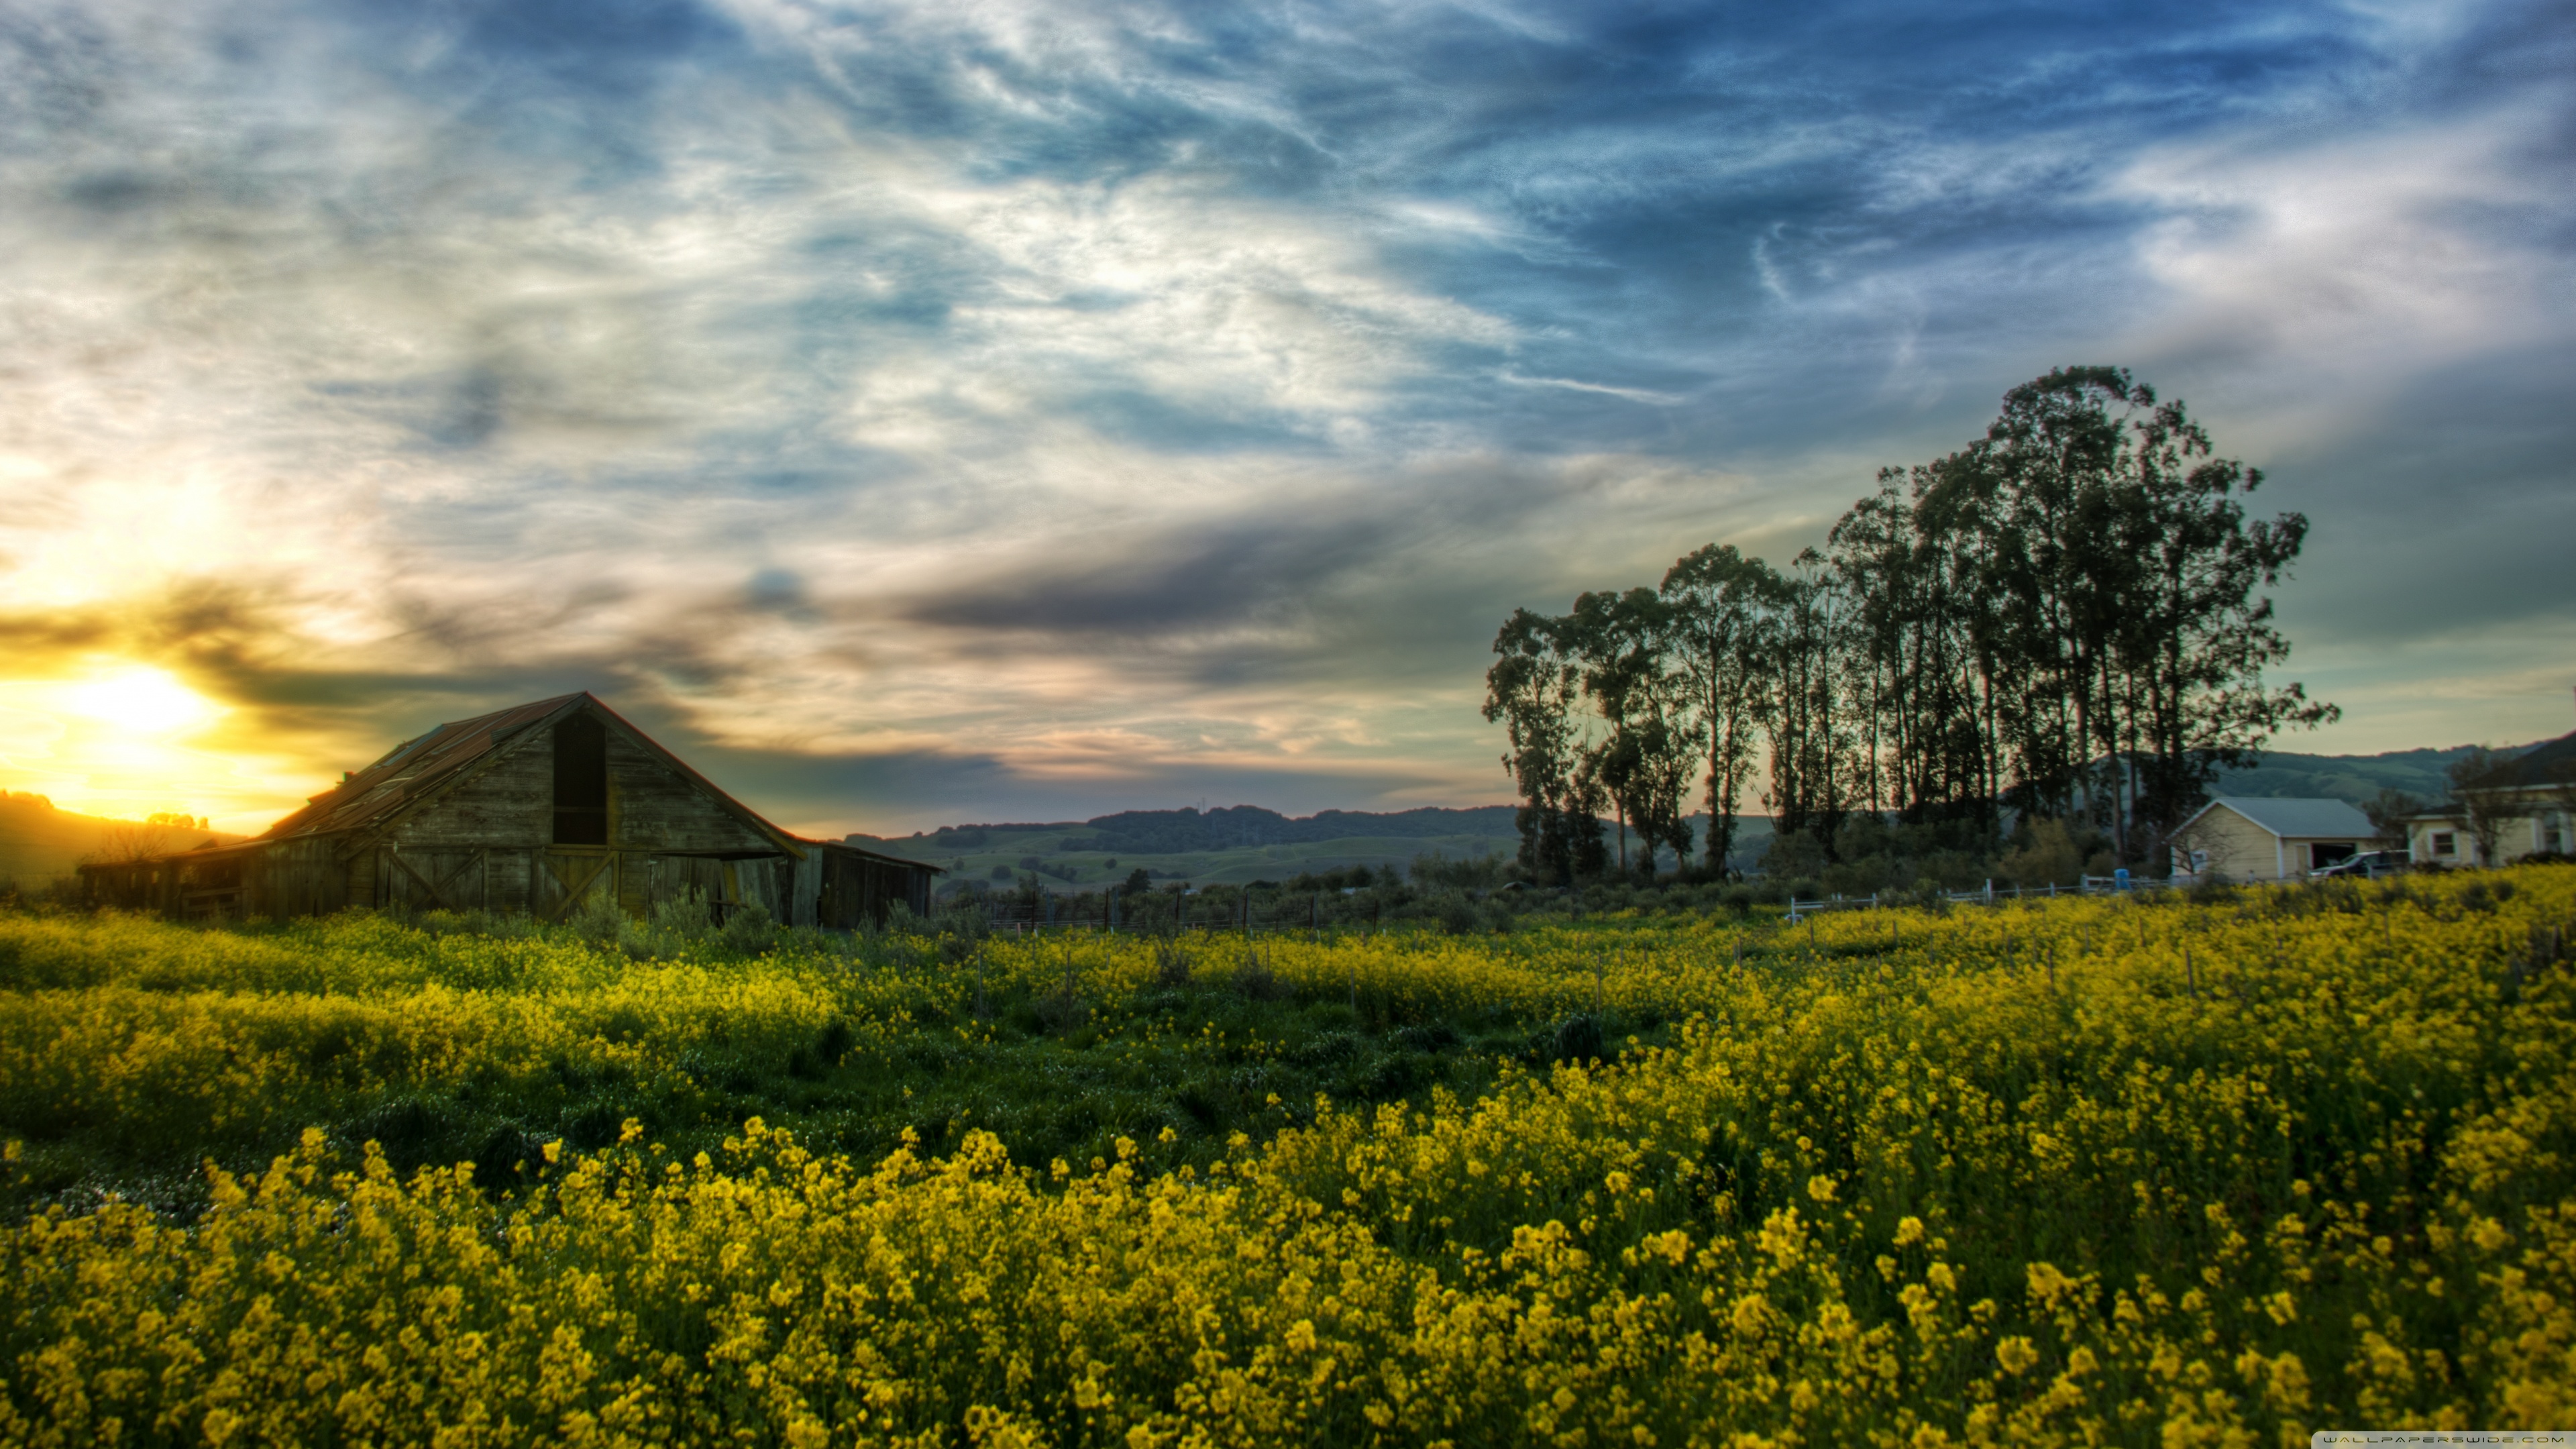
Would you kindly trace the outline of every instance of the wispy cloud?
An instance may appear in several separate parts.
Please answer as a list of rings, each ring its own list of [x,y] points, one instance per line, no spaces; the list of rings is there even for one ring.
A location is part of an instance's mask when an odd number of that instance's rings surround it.
[[[1526,376],[1505,368],[1499,375],[1502,380],[1515,386],[1556,388],[1615,397],[1652,406],[1675,406],[1687,402],[1687,398],[1679,394],[1581,381],[1576,379]]]
[[[2568,97],[2548,16],[2516,4],[2367,11],[2295,4],[1986,20],[1891,5],[1695,14],[1562,6],[900,4],[826,0],[467,0],[431,8],[304,0],[212,6],[24,0],[0,29],[0,633],[29,688],[119,659],[148,662],[231,706],[226,738],[324,778],[426,720],[561,687],[598,687],[812,826],[1056,812],[1238,789],[1297,807],[1490,798],[1503,786],[1475,708],[1491,628],[1508,607],[1645,578],[1708,537],[1782,549],[1813,537],[1886,464],[1950,448],[1980,428],[2001,389],[2064,361],[2127,361],[2199,405],[2320,524],[2300,588],[2359,619],[2387,564],[2369,530],[2435,541],[2410,567],[2472,571],[2479,543],[2424,526],[2396,459],[2439,431],[2444,477],[2488,508],[2546,493],[2567,440],[2521,375],[2570,351]],[[2527,595],[2463,588],[2374,628],[2520,629]]]

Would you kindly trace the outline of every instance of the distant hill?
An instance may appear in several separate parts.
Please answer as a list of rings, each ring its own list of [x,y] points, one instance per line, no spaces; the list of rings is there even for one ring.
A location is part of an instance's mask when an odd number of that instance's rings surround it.
[[[1034,873],[1058,890],[1099,889],[1143,866],[1157,879],[1210,884],[1272,880],[1356,865],[1403,870],[1419,854],[1436,853],[1452,859],[1517,853],[1516,809],[1508,805],[1377,812],[1330,810],[1295,818],[1256,805],[1214,809],[1138,810],[1067,822],[958,825],[904,837],[849,836],[851,843],[948,868],[947,887],[965,878],[993,883]],[[2223,772],[2212,793],[2269,798],[2324,797],[2363,803],[2390,787],[2433,800],[2448,788],[2444,772],[2469,746],[2354,756],[2269,752],[2256,767]],[[0,885],[39,886],[71,873],[83,859],[132,848],[148,827],[55,809],[44,796],[0,791]],[[1739,869],[1751,869],[1771,840],[1767,816],[1741,816],[1731,859]],[[234,841],[238,835],[162,828],[154,837],[162,849],[186,849],[209,839]],[[1692,816],[1694,839],[1705,839],[1706,816]]]
[[[1450,859],[1517,854],[1516,807],[1506,805],[1453,809],[1433,807],[1386,813],[1332,810],[1297,818],[1256,806],[1125,812],[1074,822],[959,825],[905,837],[848,836],[857,845],[942,866],[951,872],[942,889],[968,879],[998,885],[1034,873],[1055,890],[1090,890],[1116,883],[1141,866],[1156,880],[1184,880],[1196,884],[1239,884],[1361,865],[1403,871],[1418,855],[1437,854]],[[1769,843],[1769,821],[1761,816],[1740,819],[1733,858],[1747,868]]]
[[[1387,813],[1327,811],[1308,817],[1290,817],[1253,805],[1211,810],[1127,811],[1078,822],[955,825],[907,837],[849,836],[853,844],[942,866],[951,873],[943,889],[967,879],[997,884],[1035,873],[1057,890],[1099,889],[1143,867],[1153,878],[1205,884],[1285,880],[1297,874],[1359,865],[1404,869],[1418,854],[1437,853],[1453,858],[1512,853],[1518,845],[1513,807],[1429,808]]]
[[[2449,788],[2445,770],[2469,753],[2470,745],[2438,749],[2418,749],[2363,756],[2338,756],[2267,752],[2256,767],[2222,772],[2211,793],[2263,798],[2333,798],[2359,804],[2373,800],[2383,788],[2399,789],[2429,801],[2443,797]],[[2497,749],[2498,755],[2516,755],[2543,742]]]
[[[85,858],[139,850],[185,850],[210,840],[229,842],[245,837],[210,830],[148,825],[57,810],[45,795],[0,791],[0,885],[34,889],[71,874]]]
[[[967,879],[996,885],[1036,873],[1054,890],[1090,890],[1114,884],[1141,866],[1157,880],[1185,880],[1199,884],[1237,884],[1359,865],[1405,869],[1418,854],[1437,853],[1452,859],[1514,854],[1519,849],[1514,807],[1424,808],[1385,813],[1335,810],[1294,818],[1257,806],[1124,812],[1079,821],[958,825],[904,837],[849,836],[850,843],[945,867],[944,890]],[[2263,798],[2333,798],[2363,804],[2388,787],[2435,800],[2448,789],[2444,773],[2470,746],[2354,756],[2268,752],[2255,767],[2223,772],[2212,793]],[[1752,869],[1772,839],[1771,821],[1763,815],[1740,816],[1730,860],[1739,869]],[[1707,816],[1690,817],[1695,841],[1705,839]],[[2533,747],[2524,745],[2497,751],[2509,755]]]

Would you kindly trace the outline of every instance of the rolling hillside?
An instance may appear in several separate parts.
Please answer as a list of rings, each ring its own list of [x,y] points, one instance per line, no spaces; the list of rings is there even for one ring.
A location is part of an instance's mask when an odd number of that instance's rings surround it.
[[[2449,786],[2444,771],[2466,755],[2471,747],[2463,745],[2442,749],[2420,749],[2361,756],[2336,756],[2278,752],[2266,754],[2255,768],[2223,772],[2213,793],[2261,798],[2335,798],[2358,804],[2373,800],[2382,788],[2398,789],[2428,801],[2443,798]],[[2498,754],[2513,755],[2534,747],[2530,744],[2498,748]]]
[[[1451,859],[1515,855],[1519,845],[1513,806],[1429,808],[1387,813],[1327,811],[1308,817],[1288,817],[1253,805],[1210,810],[1130,811],[1079,822],[963,825],[894,839],[852,834],[850,843],[938,865],[952,872],[943,888],[965,879],[1003,885],[1035,872],[1054,890],[1090,890],[1116,883],[1141,866],[1157,881],[1182,880],[1197,884],[1239,884],[1357,866],[1405,870],[1418,855],[1435,853]],[[1741,819],[1734,857],[1748,868],[1769,842],[1768,819]],[[1705,817],[1694,817],[1695,834],[1705,828]]]
[[[1380,813],[1332,810],[1300,818],[1249,805],[1209,810],[1125,811],[1084,821],[962,825],[901,837],[849,836],[852,844],[938,865],[951,872],[943,887],[969,880],[998,885],[1038,873],[1052,890],[1100,890],[1142,867],[1157,881],[1182,880],[1197,884],[1239,884],[1355,866],[1404,870],[1418,854],[1437,853],[1452,860],[1517,853],[1515,810],[1509,805]],[[2443,771],[2467,753],[2468,746],[2346,756],[2274,752],[2253,768],[2223,772],[2212,793],[2266,798],[2321,797],[2364,803],[2388,787],[2435,800],[2448,788]],[[1770,821],[1761,815],[1742,816],[1731,859],[1739,869],[1752,869],[1771,840]],[[1706,815],[1692,816],[1694,839],[1704,838]]]
[[[0,888],[34,889],[71,874],[82,860],[104,854],[143,850],[186,849],[210,839],[229,841],[243,837],[204,830],[186,830],[95,817],[56,809],[46,797],[37,794],[0,792]]]
[[[959,825],[905,837],[849,836],[853,844],[939,865],[951,872],[944,886],[971,879],[997,885],[1036,872],[1057,890],[1097,890],[1143,867],[1158,881],[1237,884],[1357,866],[1403,870],[1424,853],[1455,859],[1514,855],[1519,847],[1511,805],[1382,813],[1330,810],[1301,818],[1247,805],[1208,810],[1126,811],[1077,822]],[[2386,787],[2437,799],[2447,786],[2442,771],[2468,751],[2457,746],[2350,757],[2273,752],[2255,768],[2225,772],[2214,793],[2260,797],[2323,797],[2365,803]],[[70,873],[82,859],[136,845],[148,827],[58,810],[41,795],[0,792],[0,886],[38,887]],[[1770,821],[1759,815],[1742,817],[1732,858],[1739,869],[1751,869],[1770,842]],[[161,830],[152,837],[160,848],[189,848],[216,833]],[[1694,838],[1704,838],[1706,816],[1693,816]]]
[[[1214,810],[1129,811],[1080,822],[957,825],[904,838],[848,837],[853,844],[939,865],[952,873],[943,886],[967,879],[1004,883],[1034,872],[1058,890],[1099,889],[1143,867],[1153,878],[1202,884],[1283,881],[1300,873],[1359,865],[1403,869],[1419,854],[1436,852],[1452,858],[1512,854],[1518,847],[1511,806],[1457,810],[1430,808],[1384,814],[1332,811],[1295,819],[1260,807],[1239,806]]]

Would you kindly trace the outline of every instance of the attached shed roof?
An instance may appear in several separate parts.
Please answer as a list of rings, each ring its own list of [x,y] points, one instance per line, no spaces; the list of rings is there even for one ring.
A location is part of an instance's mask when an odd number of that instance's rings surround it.
[[[2376,828],[2363,812],[2345,800],[2317,798],[2216,797],[2204,811],[2224,806],[2279,838],[2368,839],[2376,834]]]
[[[818,848],[826,852],[852,855],[883,864],[925,871],[935,874],[945,874],[947,869],[927,862],[857,847],[838,840],[815,840],[798,837],[801,843]]]

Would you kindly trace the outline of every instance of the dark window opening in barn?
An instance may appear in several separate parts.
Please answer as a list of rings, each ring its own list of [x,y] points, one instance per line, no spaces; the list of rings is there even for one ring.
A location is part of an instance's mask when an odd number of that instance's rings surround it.
[[[554,730],[554,843],[561,845],[603,845],[608,844],[606,730],[596,718],[583,713],[563,722]]]

